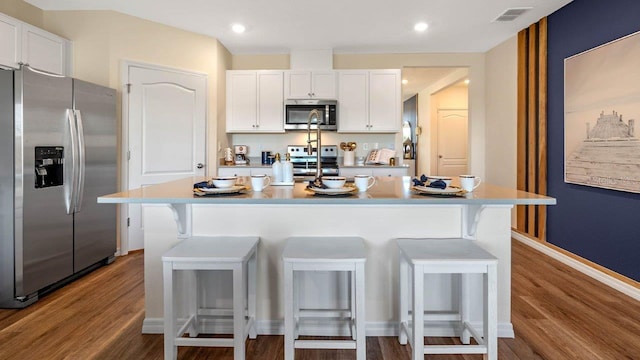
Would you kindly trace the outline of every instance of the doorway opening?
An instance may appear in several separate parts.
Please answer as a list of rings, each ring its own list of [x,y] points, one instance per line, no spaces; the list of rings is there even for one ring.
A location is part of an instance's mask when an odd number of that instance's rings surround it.
[[[467,172],[468,166],[468,160],[464,167],[458,166],[454,168],[439,166],[439,159],[444,159],[446,164],[451,164],[450,156],[455,155],[455,163],[459,164],[469,158],[468,153],[468,124],[470,120],[466,113],[466,120],[462,121],[457,117],[447,117],[439,124],[439,111],[452,110],[468,110],[468,89],[469,69],[465,67],[403,67],[402,72],[403,130],[403,162],[410,167],[409,175],[419,175],[423,174],[452,176]],[[456,174],[445,173],[445,168]],[[450,123],[445,121],[454,119],[458,120]],[[453,139],[454,143],[449,142]]]

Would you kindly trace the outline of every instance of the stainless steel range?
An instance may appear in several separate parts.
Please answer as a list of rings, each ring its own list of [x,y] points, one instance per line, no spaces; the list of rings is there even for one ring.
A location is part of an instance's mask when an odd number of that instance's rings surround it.
[[[310,180],[316,175],[317,161],[317,148],[314,147],[311,156],[307,152],[307,147],[303,145],[289,145],[286,150],[290,156],[292,164],[293,164],[294,178],[299,179],[305,179],[312,177]],[[322,172],[323,176],[338,176],[338,164],[337,160],[338,154],[338,150],[336,145],[323,145],[320,149]]]

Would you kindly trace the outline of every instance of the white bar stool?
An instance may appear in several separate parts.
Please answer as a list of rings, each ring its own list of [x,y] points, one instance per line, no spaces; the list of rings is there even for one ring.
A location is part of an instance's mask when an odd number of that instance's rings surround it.
[[[294,360],[295,348],[304,349],[356,349],[357,360],[365,360],[366,354],[365,313],[365,268],[366,254],[364,240],[358,237],[292,237],[288,239],[282,255],[284,268],[285,360]],[[345,271],[351,273],[350,300],[350,308],[346,310],[339,309],[322,313],[318,311],[300,309],[297,299],[300,277],[296,275],[304,271]],[[306,317],[337,317],[350,319],[350,327],[352,340],[298,340],[300,319]]]
[[[412,360],[423,359],[425,354],[484,354],[484,359],[497,360],[497,258],[469,240],[460,238],[452,239],[398,239],[400,271],[399,313],[399,342],[404,345],[408,339],[412,347]],[[424,311],[424,274],[461,274],[460,291],[460,312],[447,314]],[[463,345],[424,345],[424,324],[428,320],[438,321],[453,320],[460,324],[460,339]],[[484,292],[483,311],[483,337],[469,324],[469,310],[471,299],[468,293],[469,274],[482,273]],[[412,291],[413,308],[409,311],[410,287]],[[479,345],[470,345],[470,335],[474,338]],[[411,327],[409,323],[409,314],[412,318]]]
[[[177,359],[177,346],[234,347],[234,360],[245,360],[245,342],[247,335],[254,340],[257,335],[255,324],[256,302],[256,266],[258,237],[193,237],[182,241],[162,255],[164,290],[164,347],[165,359]],[[198,280],[199,271],[228,270],[233,272],[233,309],[221,309],[201,308],[199,301],[200,284]],[[200,332],[202,318],[216,318],[233,317],[233,338],[196,338]],[[188,271],[191,277],[188,285],[196,287],[188,289],[188,305],[189,315],[184,325],[177,329],[176,301],[177,303],[176,276],[177,271]],[[188,331],[190,338],[182,337]]]

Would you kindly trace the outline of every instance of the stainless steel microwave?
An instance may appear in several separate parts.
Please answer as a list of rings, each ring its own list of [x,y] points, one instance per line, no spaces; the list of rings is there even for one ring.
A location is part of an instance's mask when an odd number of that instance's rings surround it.
[[[285,100],[284,125],[285,130],[307,130],[309,114],[313,109],[317,109],[322,115],[322,121],[320,126],[321,130],[337,131],[337,100],[305,99],[303,100]],[[311,129],[317,129],[317,124],[311,124]]]

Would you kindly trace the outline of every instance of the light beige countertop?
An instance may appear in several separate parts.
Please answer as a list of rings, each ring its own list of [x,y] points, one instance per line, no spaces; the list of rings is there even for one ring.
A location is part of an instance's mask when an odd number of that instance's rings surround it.
[[[197,196],[193,194],[193,184],[204,180],[204,178],[188,178],[98,197],[98,203],[156,203],[189,204],[283,204],[289,205],[306,204],[399,205],[423,205],[436,204],[459,205],[553,205],[557,202],[554,198],[483,183],[472,193],[468,193],[462,196],[433,196],[416,194],[411,188],[411,177],[404,177],[377,177],[375,185],[366,192],[346,196],[316,195],[306,189],[307,183],[303,182],[297,183],[293,186],[270,186],[261,192],[255,192],[250,189],[250,182],[248,177],[240,177],[237,182],[247,184],[247,190],[239,194],[221,195]]]

